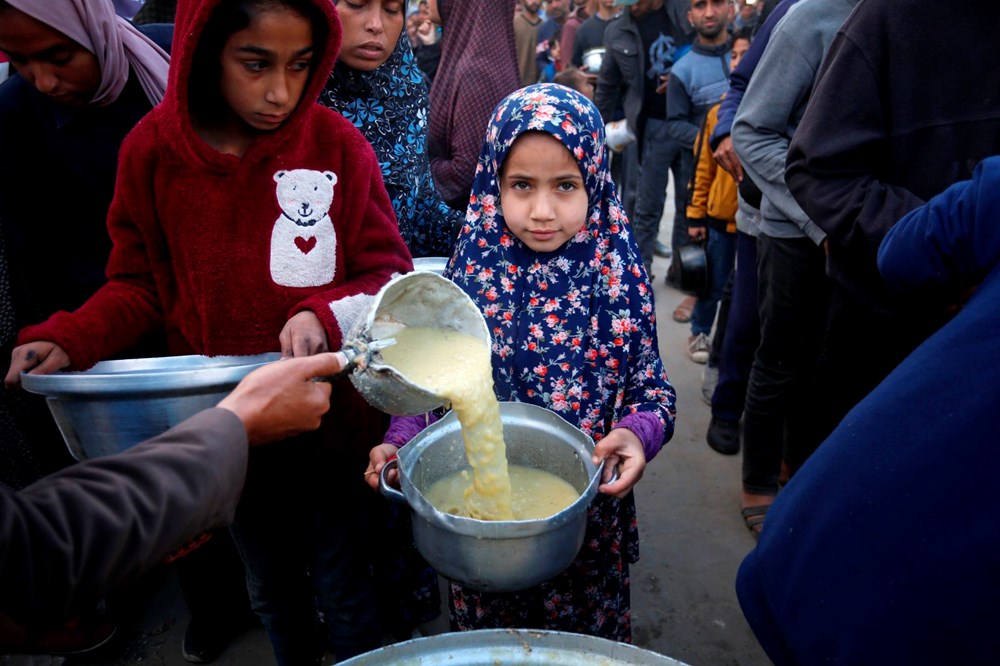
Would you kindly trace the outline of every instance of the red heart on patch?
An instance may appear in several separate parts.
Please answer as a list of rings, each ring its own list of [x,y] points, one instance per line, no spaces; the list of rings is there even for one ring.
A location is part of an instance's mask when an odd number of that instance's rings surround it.
[[[308,239],[308,240],[303,237],[296,237],[294,241],[299,250],[304,254],[308,254],[315,246],[317,242],[317,238],[315,236]]]

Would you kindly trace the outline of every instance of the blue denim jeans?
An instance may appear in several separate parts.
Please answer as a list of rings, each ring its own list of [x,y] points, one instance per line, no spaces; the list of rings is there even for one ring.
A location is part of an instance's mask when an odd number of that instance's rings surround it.
[[[665,120],[648,119],[645,124],[637,187],[635,219],[632,226],[642,259],[648,271],[652,264],[654,247],[658,234],[666,196],[666,191],[670,173],[674,175],[674,195],[675,213],[672,239],[674,247],[688,243],[686,215],[687,184],[693,162],[692,152],[667,135]]]
[[[344,465],[312,443],[285,442],[277,446],[253,451],[247,485],[232,530],[247,568],[247,582],[253,609],[261,618],[280,666],[317,665],[326,648],[331,647],[338,662],[381,646],[372,581],[366,554],[368,513],[371,490],[361,482],[361,474],[340,474]]]
[[[706,293],[698,298],[692,312],[691,323],[691,335],[703,334],[710,335],[721,297],[735,260],[735,235],[709,227],[705,248],[708,271],[708,282]]]

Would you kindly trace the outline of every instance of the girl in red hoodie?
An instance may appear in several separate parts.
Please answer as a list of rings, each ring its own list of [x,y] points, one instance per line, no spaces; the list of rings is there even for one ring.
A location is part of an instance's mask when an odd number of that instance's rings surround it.
[[[342,28],[331,3],[321,0],[183,0],[179,5],[166,99],[138,124],[122,145],[115,196],[107,219],[113,246],[107,270],[109,282],[74,313],[61,312],[21,332],[7,383],[16,383],[20,371],[49,372],[63,368],[84,369],[155,332],[165,331],[171,354],[242,355],[278,350],[285,356],[302,356],[340,347],[345,333],[364,311],[367,301],[394,273],[410,271],[412,264],[399,232],[372,147],[347,119],[315,103],[338,54]],[[268,631],[279,663],[316,663],[324,650],[315,617],[325,617],[327,634],[338,661],[379,645],[358,538],[364,511],[359,506],[366,449],[379,442],[386,423],[345,381],[335,385],[328,427],[297,445],[263,449],[251,469],[233,530],[246,563],[252,600]]]

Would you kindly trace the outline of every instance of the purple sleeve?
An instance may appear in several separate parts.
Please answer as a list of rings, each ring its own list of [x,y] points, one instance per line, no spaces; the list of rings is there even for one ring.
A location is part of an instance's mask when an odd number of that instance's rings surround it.
[[[626,428],[633,432],[641,441],[647,462],[651,461],[655,457],[662,447],[664,438],[664,428],[658,416],[652,412],[637,412],[624,416],[614,427]]]
[[[394,445],[398,448],[403,446],[413,439],[425,428],[440,419],[434,412],[412,416],[392,417],[387,431],[382,442]]]

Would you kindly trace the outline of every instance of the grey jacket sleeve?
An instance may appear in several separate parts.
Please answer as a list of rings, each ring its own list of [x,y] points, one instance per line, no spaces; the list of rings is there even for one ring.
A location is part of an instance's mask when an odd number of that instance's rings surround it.
[[[216,408],[204,411],[162,435],[118,455],[85,461],[42,479],[17,493],[4,489],[0,493],[0,612],[24,624],[66,618],[77,608],[100,599],[111,588],[154,566],[173,550],[203,532],[231,522],[245,481],[247,461],[247,438],[242,422],[230,411]]]
[[[779,24],[766,48],[737,111],[731,135],[735,149],[747,173],[772,205],[784,216],[799,227],[817,243],[823,239],[822,231],[814,225],[790,193],[785,181],[785,171],[788,148],[802,110],[807,102],[816,72],[815,59],[805,58],[798,45]]]
[[[701,128],[690,120],[695,116],[690,94],[678,77],[671,75],[667,84],[666,101],[666,130],[668,135],[690,151],[693,151],[694,145]]]

